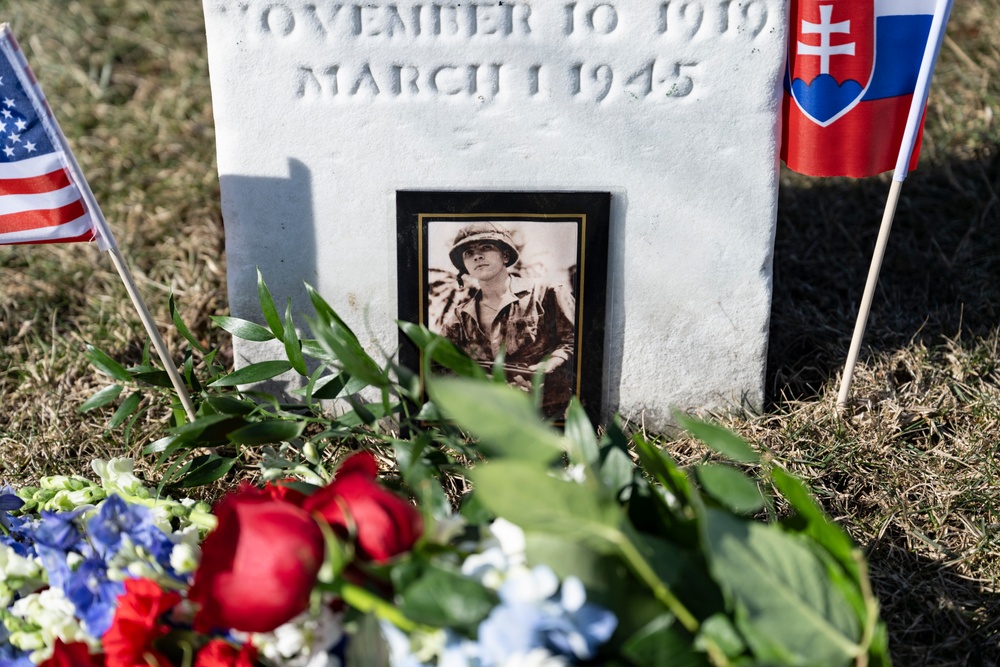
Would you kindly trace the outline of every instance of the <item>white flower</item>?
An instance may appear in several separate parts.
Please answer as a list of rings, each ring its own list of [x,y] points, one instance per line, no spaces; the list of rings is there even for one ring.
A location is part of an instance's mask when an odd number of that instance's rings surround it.
[[[561,477],[566,481],[573,481],[581,484],[585,482],[587,477],[587,466],[584,464],[576,464],[566,468],[563,475]]]
[[[539,565],[529,570],[523,569],[512,572],[504,582],[499,591],[501,599],[508,604],[520,603],[535,605],[541,605],[554,596],[559,589],[560,584],[558,578],[551,568],[546,565]]]
[[[74,606],[58,588],[49,588],[40,592],[29,595],[16,601],[10,608],[10,612],[16,617],[20,618],[37,629],[31,630],[23,630],[11,633],[9,640],[11,644],[24,650],[33,651],[28,657],[37,664],[51,656],[53,647],[57,638],[65,643],[85,642],[95,649],[100,647],[99,641],[86,633],[75,616]]]
[[[340,660],[328,652],[343,638],[343,629],[340,615],[335,614],[325,605],[316,610],[307,610],[287,623],[268,633],[256,633],[251,635],[252,643],[266,659],[283,667],[341,667]]]
[[[171,551],[170,558],[170,565],[176,573],[181,575],[194,572],[198,567],[201,557],[201,548],[197,545],[191,544],[186,542],[182,542],[175,545]]]
[[[131,458],[117,457],[107,461],[96,459],[92,461],[91,466],[94,471],[101,479],[101,485],[106,491],[131,496],[141,495],[140,489],[144,489],[142,483],[134,474],[134,462]]]
[[[570,664],[563,657],[551,654],[545,648],[534,648],[526,654],[516,654],[511,656],[498,667],[564,667]]]
[[[427,540],[432,543],[446,545],[464,530],[466,523],[465,518],[458,514],[454,514],[449,516],[436,519],[432,527],[427,536]]]
[[[525,569],[526,565],[526,540],[524,531],[514,524],[499,517],[490,526],[488,530],[491,536],[483,541],[483,550],[478,554],[472,554],[463,562],[461,570],[464,575],[475,579],[484,585],[495,590],[500,587],[508,573]]]
[[[0,544],[0,581],[36,579],[43,579],[42,569],[38,560],[21,557],[10,546]]]

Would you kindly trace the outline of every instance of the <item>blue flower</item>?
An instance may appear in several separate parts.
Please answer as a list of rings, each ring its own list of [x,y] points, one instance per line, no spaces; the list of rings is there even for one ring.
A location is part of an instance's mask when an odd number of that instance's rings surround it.
[[[85,510],[76,510],[69,512],[55,512],[43,511],[41,519],[36,526],[32,534],[35,544],[35,549],[47,573],[50,585],[57,588],[64,588],[71,573],[66,556],[70,551],[86,552],[90,551],[76,523],[76,519]]]
[[[78,615],[85,623],[87,629],[92,636],[101,637],[112,624],[117,597],[125,592],[124,584],[109,580],[106,563],[96,558],[87,558],[69,576],[63,588],[66,598],[73,603]]]
[[[85,511],[81,509],[68,512],[58,512],[42,511],[41,520],[35,530],[33,536],[36,543],[64,552],[81,549],[83,542],[83,537],[76,523],[76,519]]]
[[[505,602],[495,607],[487,618],[479,625],[478,634],[481,661],[483,666],[502,665],[514,656],[527,654],[534,648],[541,646],[543,638],[539,631],[544,619],[544,614],[541,608],[532,604],[520,602],[510,604]]]
[[[128,536],[133,544],[143,547],[164,568],[172,572],[169,561],[174,544],[165,533],[156,526],[151,511],[142,506],[129,504],[117,495],[111,495],[101,505],[97,514],[89,520],[88,527],[91,537],[105,558],[111,557],[120,550],[123,536]]]
[[[561,589],[559,603],[561,613],[557,615],[550,615],[541,622],[539,629],[547,648],[558,654],[572,657],[579,660],[589,660],[595,657],[598,648],[611,637],[617,626],[617,619],[612,612],[596,604],[586,603],[586,592],[580,580],[575,577],[569,577],[564,580]]]
[[[35,667],[34,663],[29,659],[29,652],[14,647],[4,638],[0,643],[0,667]],[[0,630],[4,627],[0,624]]]
[[[9,534],[11,527],[7,513],[9,511],[20,509],[24,505],[24,501],[14,494],[12,490],[9,486],[0,487],[0,532]]]
[[[588,661],[596,657],[598,649],[610,638],[617,626],[617,620],[613,613],[598,605],[586,602],[586,592],[581,582],[576,577],[568,577],[560,586],[555,574],[546,566],[537,566],[529,573],[515,573],[509,576],[499,591],[501,602],[480,625],[478,632],[481,664],[485,667],[502,665],[515,658],[525,656],[539,648],[574,661]]]

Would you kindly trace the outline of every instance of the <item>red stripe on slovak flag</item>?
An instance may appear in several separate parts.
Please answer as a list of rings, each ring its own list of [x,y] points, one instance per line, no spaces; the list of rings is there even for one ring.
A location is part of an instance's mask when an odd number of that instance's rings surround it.
[[[0,194],[5,195],[34,194],[40,194],[61,189],[71,185],[71,181],[65,169],[61,168],[50,173],[34,177],[7,179],[0,179]]]
[[[81,200],[77,200],[65,206],[53,209],[43,209],[0,215],[0,232],[6,233],[58,226],[72,221],[83,216],[86,212]]]

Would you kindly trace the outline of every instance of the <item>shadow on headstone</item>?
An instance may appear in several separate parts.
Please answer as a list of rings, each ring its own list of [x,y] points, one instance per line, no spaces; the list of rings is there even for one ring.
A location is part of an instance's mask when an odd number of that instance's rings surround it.
[[[230,308],[232,316],[263,323],[256,281],[256,270],[258,266],[282,317],[290,298],[296,329],[306,328],[306,316],[313,312],[303,283],[315,284],[317,280],[317,253],[316,222],[314,218],[312,174],[300,160],[289,159],[287,178],[248,176],[225,174],[220,177],[222,207],[227,240],[227,273]],[[240,342],[237,367],[265,358],[284,359],[282,346],[274,341],[263,343]],[[289,381],[295,386],[299,375],[290,373],[260,387],[273,394]]]

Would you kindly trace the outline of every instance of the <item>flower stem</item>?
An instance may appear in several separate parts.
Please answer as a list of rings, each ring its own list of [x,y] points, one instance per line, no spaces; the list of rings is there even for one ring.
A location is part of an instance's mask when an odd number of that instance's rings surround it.
[[[633,540],[625,533],[616,531],[615,536],[611,541],[616,545],[625,561],[636,575],[650,588],[656,598],[673,613],[686,630],[693,635],[699,631],[700,623],[694,616],[672,592],[655,572],[646,559],[637,549]]]

